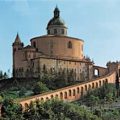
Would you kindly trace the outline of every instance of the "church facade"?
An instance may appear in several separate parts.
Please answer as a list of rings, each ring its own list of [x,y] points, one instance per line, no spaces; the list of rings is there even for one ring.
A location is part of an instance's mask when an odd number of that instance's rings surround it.
[[[56,7],[54,11],[54,14],[52,19],[48,22],[47,27],[47,34],[33,38],[30,41],[30,45],[24,46],[18,34],[17,35],[13,44],[13,77],[20,78],[27,78],[25,77],[33,78],[37,78],[41,77],[44,73],[55,74],[64,74],[66,77],[66,79],[70,79],[70,75],[75,81],[84,81],[89,80],[93,78],[93,71],[94,67],[93,62],[89,59],[84,57],[84,50],[83,52],[84,41],[81,39],[76,38],[68,36],[67,33],[67,29],[68,29],[65,23],[61,18],[59,9]],[[106,68],[104,73],[102,68],[103,75],[106,71]]]

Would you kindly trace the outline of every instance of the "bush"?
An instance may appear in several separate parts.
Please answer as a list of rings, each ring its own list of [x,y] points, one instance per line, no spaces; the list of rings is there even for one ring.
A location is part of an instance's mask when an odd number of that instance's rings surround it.
[[[49,90],[46,86],[46,85],[41,82],[36,82],[38,83],[34,86],[33,91],[35,95],[37,94],[41,94],[41,93],[49,91]]]
[[[27,90],[23,87],[19,92],[19,97],[21,97],[25,95],[26,91]]]
[[[3,101],[3,97],[1,95],[0,97],[0,103],[4,102]]]
[[[19,104],[17,103],[12,99],[5,99],[3,102],[2,111],[1,109],[2,113],[2,116],[5,118],[7,118],[7,120],[10,119],[11,120],[16,119],[19,115],[23,115],[21,114],[22,112],[22,110]]]

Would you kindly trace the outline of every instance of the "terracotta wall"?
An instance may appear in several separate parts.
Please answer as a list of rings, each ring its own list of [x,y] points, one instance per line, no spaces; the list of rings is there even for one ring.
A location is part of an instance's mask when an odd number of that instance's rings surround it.
[[[83,41],[79,39],[79,40],[75,38],[68,37],[58,36],[46,36],[44,37],[45,36],[41,37],[33,38],[31,41],[32,47],[35,41],[36,45],[36,48],[46,54],[52,56],[67,57],[82,59],[84,57],[83,50]],[[72,48],[68,48],[68,44],[69,40],[72,44]]]

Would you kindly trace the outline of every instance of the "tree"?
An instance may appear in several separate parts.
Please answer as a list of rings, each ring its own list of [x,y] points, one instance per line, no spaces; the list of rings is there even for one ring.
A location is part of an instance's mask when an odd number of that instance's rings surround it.
[[[46,86],[46,85],[41,82],[36,82],[38,83],[34,86],[33,91],[35,95],[37,94],[41,94],[41,93],[49,91],[49,90]]]
[[[0,94],[0,105],[3,101],[3,98]]]
[[[19,97],[21,97],[25,95],[26,89],[23,87],[22,87],[19,93]]]
[[[2,110],[2,115],[4,118],[8,118],[12,120],[15,120],[13,119],[18,120],[19,119],[20,120],[21,117],[21,120],[22,120],[22,109],[20,105],[12,99],[8,98],[10,99],[5,99],[3,102],[1,112]]]
[[[9,78],[9,75],[5,72],[3,73],[0,69],[0,80]]]
[[[86,100],[88,101],[86,101],[87,105],[92,107],[97,105],[99,102],[100,101],[98,96],[95,96],[91,94]]]

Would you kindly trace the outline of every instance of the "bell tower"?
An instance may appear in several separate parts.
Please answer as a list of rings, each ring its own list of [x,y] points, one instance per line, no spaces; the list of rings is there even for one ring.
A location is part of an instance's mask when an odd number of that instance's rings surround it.
[[[19,51],[23,49],[24,45],[21,41],[18,33],[17,34],[15,40],[12,45],[13,49],[13,77],[15,77],[15,60],[17,53],[17,51]]]

